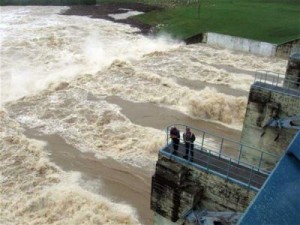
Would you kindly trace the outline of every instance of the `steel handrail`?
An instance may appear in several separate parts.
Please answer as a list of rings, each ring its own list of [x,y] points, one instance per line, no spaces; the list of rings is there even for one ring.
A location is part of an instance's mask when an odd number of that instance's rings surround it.
[[[260,70],[255,73],[254,85],[258,82],[268,84],[272,86],[271,88],[269,87],[265,87],[263,88],[273,90],[279,92],[284,92],[275,87],[278,87],[285,88],[285,90],[290,90],[296,93],[287,93],[289,94],[295,96],[293,95],[299,96],[300,94],[300,93],[297,88],[290,87],[295,85],[299,87],[300,86],[300,82],[286,78],[286,75],[270,71],[262,70]],[[280,79],[282,79],[282,86],[280,80]]]
[[[212,170],[214,169],[209,169],[205,166],[201,164],[197,164],[195,161],[202,161],[204,165],[206,161],[200,160],[194,157],[194,161],[195,162],[191,162],[178,155],[179,156],[176,156],[171,153],[164,151],[164,149],[160,149],[161,153],[169,158],[176,157],[177,157],[177,160],[193,166],[199,169],[218,176],[221,177],[226,180],[229,180],[246,188],[249,189],[256,191],[260,190],[257,186],[259,186],[262,186],[264,181],[262,182],[255,182],[254,178],[253,177],[249,178],[249,176],[243,177],[242,178],[244,179],[238,179],[234,177],[238,177],[235,173],[233,177],[233,174],[230,172],[233,170],[230,170],[228,174],[224,174],[227,170],[222,168],[220,171]],[[250,178],[250,184],[248,181]],[[258,185],[256,186],[253,185],[255,184]],[[211,163],[210,166],[212,166]]]
[[[266,178],[263,174],[267,176],[272,171],[267,168],[263,168],[263,164],[266,162],[270,162],[275,164],[278,160],[279,156],[238,142],[230,139],[225,138],[215,134],[212,134],[204,130],[181,124],[173,124],[166,127],[165,131],[167,136],[166,141],[166,145],[161,151],[164,151],[163,149],[171,149],[171,144],[169,141],[169,133],[171,127],[176,126],[180,131],[184,130],[188,127],[193,131],[200,140],[194,142],[194,161],[193,165],[201,167],[205,171],[216,174],[226,179],[229,179],[246,187],[258,191],[257,186],[261,186]],[[258,166],[255,164],[246,162],[241,160],[241,155],[246,151],[254,150],[258,153],[257,162]],[[233,157],[224,153],[225,150],[231,150],[233,149],[237,151],[237,157]],[[178,159],[189,163],[188,160],[183,158],[184,152],[177,151]],[[197,151],[205,153],[200,158],[195,155]],[[232,171],[236,170],[243,171],[244,175],[237,174]],[[221,158],[218,165],[215,163],[217,158]],[[170,156],[172,158],[172,153],[164,152]],[[180,143],[184,142],[181,134]],[[196,162],[200,163],[202,164],[196,164]],[[221,167],[223,163],[224,167]],[[172,150],[168,151],[172,152]]]
[[[265,153],[268,154],[275,156],[277,156],[277,155],[264,151],[263,150],[252,147],[245,144],[241,144],[241,143],[232,139],[223,137],[216,134],[213,134],[207,131],[208,130],[201,129],[186,125],[182,124],[172,124],[168,125],[165,129],[166,132],[169,128],[169,127],[176,126],[178,126],[189,127],[190,129],[198,131],[203,132],[217,138],[223,139],[227,141],[231,142],[235,144],[242,145],[248,148],[253,148]]]
[[[205,130],[201,129],[186,125],[182,124],[170,124],[172,125],[168,125],[165,129],[165,130],[167,134],[167,138],[169,135],[169,128],[173,126],[181,126],[187,128],[187,127],[194,131],[199,131],[202,133],[208,134],[213,137],[222,139],[234,144],[241,145],[239,146],[244,146],[245,148],[249,148],[270,156],[276,157],[277,159],[278,155],[270,153],[270,152],[265,151],[261,149],[256,148],[245,144],[243,144],[237,141],[235,141],[231,139],[220,136],[216,134],[213,134]],[[203,146],[203,142],[202,144],[198,145],[199,146]],[[196,141],[193,143],[198,143],[198,144],[200,143]],[[180,140],[183,140],[181,137]],[[224,143],[223,141],[222,146]],[[229,157],[231,156],[226,155]],[[200,139],[203,140],[203,138]],[[167,139],[168,142],[168,138]]]
[[[252,168],[257,172],[268,175],[270,172],[271,171],[267,171],[264,173],[258,168],[250,164],[244,163],[237,164],[238,161],[234,159],[230,158],[227,161],[230,160],[231,162],[233,167],[240,168],[246,168],[243,170],[246,170]],[[194,162],[196,158],[197,160],[198,161],[207,162],[198,157],[194,155]],[[204,152],[207,153],[206,157],[217,156],[215,155],[214,155],[209,152]],[[165,146],[163,149],[167,148],[169,149],[173,148],[168,145],[169,146]],[[185,154],[183,153],[178,152],[177,154],[181,156],[182,156]],[[223,161],[226,162],[226,160],[227,159],[221,158],[225,160]],[[196,151],[202,151],[200,150],[196,149],[198,150]],[[210,161],[210,165],[212,164]]]

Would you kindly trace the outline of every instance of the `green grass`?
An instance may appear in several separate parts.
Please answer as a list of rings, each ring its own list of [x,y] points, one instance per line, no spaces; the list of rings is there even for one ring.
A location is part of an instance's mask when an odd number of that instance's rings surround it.
[[[169,5],[174,6],[174,1],[151,1],[143,0],[138,2],[154,4],[156,2],[160,2],[160,5],[165,6],[164,10],[156,11],[134,17],[141,22],[155,26],[161,24],[164,26],[157,26],[156,30],[158,33],[162,32],[166,32],[177,38],[184,39],[188,38],[197,34],[210,31],[225,34],[278,44],[286,42],[300,37],[300,0],[201,0],[200,9],[200,13],[198,13],[198,4],[182,4],[177,7],[165,7]],[[106,0],[107,3],[112,1]]]
[[[91,4],[105,2],[125,2],[144,3],[163,7],[163,10],[153,11],[152,12],[136,16],[135,19],[147,24],[154,26],[157,33],[168,33],[176,38],[185,39],[204,32],[213,32],[225,34],[278,44],[282,43],[295,39],[300,38],[300,0],[200,0],[200,10],[198,10],[198,0],[141,0],[137,1],[129,0],[39,0],[0,0],[0,5],[13,4],[39,4],[44,5],[59,4]]]

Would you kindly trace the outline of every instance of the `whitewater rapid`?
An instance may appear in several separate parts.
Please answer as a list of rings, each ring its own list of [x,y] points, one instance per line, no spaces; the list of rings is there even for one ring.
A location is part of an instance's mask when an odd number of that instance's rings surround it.
[[[86,17],[59,15],[68,7],[32,7],[1,7],[0,39],[1,45],[1,106],[0,179],[1,190],[0,207],[0,223],[7,224],[131,224],[139,224],[143,223],[134,206],[113,200],[102,193],[99,181],[84,183],[81,172],[66,171],[49,159],[49,153],[46,142],[30,138],[25,135],[28,129],[45,136],[57,135],[76,150],[95,154],[95,160],[103,160],[112,159],[124,165],[129,165],[151,171],[153,170],[158,151],[165,143],[165,133],[162,127],[168,125],[171,117],[173,123],[180,123],[190,118],[192,122],[204,120],[209,122],[202,129],[224,125],[230,128],[241,129],[248,96],[238,94],[247,92],[254,79],[253,75],[256,70],[268,70],[285,74],[286,60],[262,57],[212,47],[202,44],[188,45],[167,36],[161,37],[148,37],[138,34],[136,28],[103,20]],[[148,119],[147,123],[137,123],[135,119],[123,113],[122,108],[114,98],[130,103],[156,107]],[[203,84],[202,88],[190,88],[197,82]],[[170,112],[181,116],[172,117]],[[143,115],[134,112],[144,120]],[[169,118],[163,117],[164,112]]]

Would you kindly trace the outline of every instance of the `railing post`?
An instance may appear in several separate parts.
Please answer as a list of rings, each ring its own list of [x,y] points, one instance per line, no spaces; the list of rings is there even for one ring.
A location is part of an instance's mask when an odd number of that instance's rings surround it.
[[[228,179],[229,175],[229,173],[231,165],[231,159],[230,157],[228,169],[227,170],[226,179]]]
[[[260,171],[261,164],[264,152],[261,152],[261,155],[258,168],[258,171]]]
[[[242,153],[243,145],[240,144],[240,149],[238,158],[238,162],[239,164],[240,160]]]
[[[168,146],[169,144],[169,127],[167,127],[166,132],[167,133],[166,136],[166,142]]]
[[[207,172],[209,172],[209,166],[211,154],[211,150],[209,150],[208,154],[207,167]]]
[[[221,153],[222,155],[223,150],[223,146],[224,138],[222,138],[220,147],[220,151],[219,154],[220,152],[219,157]]]
[[[265,80],[264,82],[265,84],[268,76],[268,73],[265,74]]]
[[[262,81],[262,77],[263,75],[261,71],[260,80],[259,79],[260,83]]]
[[[203,130],[202,142],[201,146],[201,150],[203,150],[204,141],[205,133]]]
[[[251,170],[248,183],[248,189],[250,186],[251,181],[252,179],[253,171],[253,167],[252,165]]]

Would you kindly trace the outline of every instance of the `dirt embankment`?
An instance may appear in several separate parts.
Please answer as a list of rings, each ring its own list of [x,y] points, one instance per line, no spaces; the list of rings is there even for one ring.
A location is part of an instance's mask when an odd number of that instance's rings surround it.
[[[120,23],[124,23],[140,29],[141,33],[145,34],[149,33],[151,29],[151,25],[145,24],[130,17],[125,19],[116,20],[108,15],[111,14],[125,13],[124,9],[129,10],[144,12],[149,12],[155,10],[160,10],[160,7],[154,6],[138,3],[102,3],[95,5],[78,5],[70,6],[70,9],[63,13],[63,15],[71,15],[88,16],[92,18],[99,18],[108,20]]]

